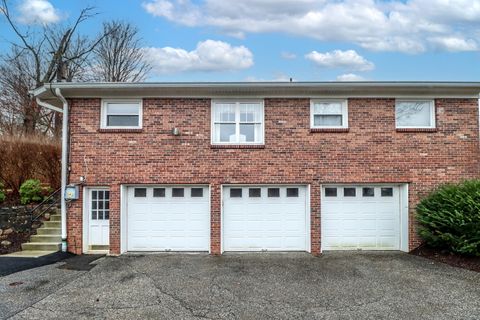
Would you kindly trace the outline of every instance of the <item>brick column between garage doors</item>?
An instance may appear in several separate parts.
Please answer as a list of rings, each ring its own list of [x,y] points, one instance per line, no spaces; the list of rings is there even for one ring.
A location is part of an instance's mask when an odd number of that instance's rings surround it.
[[[311,233],[311,251],[312,255],[317,256],[321,254],[321,245],[320,210],[321,187],[318,181],[314,181],[310,186],[310,219],[311,219],[310,223]]]
[[[221,255],[221,208],[222,204],[221,197],[222,189],[220,184],[214,183],[210,185],[210,192],[211,202],[210,206],[211,210],[210,233],[210,250],[212,255]]]

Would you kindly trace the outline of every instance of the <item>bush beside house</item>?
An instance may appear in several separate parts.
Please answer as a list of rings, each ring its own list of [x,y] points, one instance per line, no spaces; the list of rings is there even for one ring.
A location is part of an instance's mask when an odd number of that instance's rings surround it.
[[[30,137],[24,136],[0,136],[0,169],[0,183],[4,185],[5,204],[11,204],[15,205],[19,203],[20,195],[20,188],[23,183],[29,179],[36,179],[46,184],[55,190],[60,187],[61,155],[61,147],[58,141],[47,138],[34,136]]]
[[[440,187],[420,202],[417,207],[417,219],[421,226],[419,233],[427,245],[436,248],[443,249],[460,254],[474,256],[480,256],[480,180],[472,180],[456,184],[448,184]]]

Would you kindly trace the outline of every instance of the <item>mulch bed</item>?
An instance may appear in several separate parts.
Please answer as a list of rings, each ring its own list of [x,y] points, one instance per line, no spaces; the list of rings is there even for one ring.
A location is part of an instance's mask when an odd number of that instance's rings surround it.
[[[453,253],[448,252],[444,250],[429,247],[424,245],[410,252],[410,254],[430,259],[439,262],[447,264],[452,266],[466,269],[478,272],[480,272],[480,257],[465,256]]]

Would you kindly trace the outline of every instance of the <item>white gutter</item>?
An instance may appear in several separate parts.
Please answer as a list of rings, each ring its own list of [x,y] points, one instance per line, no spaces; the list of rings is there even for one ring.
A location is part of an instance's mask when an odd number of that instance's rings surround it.
[[[68,144],[68,103],[61,93],[61,89],[57,88],[55,90],[55,95],[62,101],[63,105],[63,110],[46,102],[42,101],[37,97],[36,100],[37,104],[48,109],[58,112],[62,113],[63,117],[62,126],[61,168],[61,227],[62,247],[62,251],[65,252],[67,251],[67,243],[66,241],[67,237],[66,208],[65,195],[65,191],[67,183],[67,170],[68,166],[67,159],[68,152],[67,148]]]
[[[63,113],[63,110],[50,104],[43,101],[41,101],[38,97],[36,99],[36,103],[41,106],[54,111],[61,113]]]
[[[63,105],[62,133],[62,139],[61,180],[61,225],[62,247],[62,251],[65,252],[67,251],[67,217],[65,197],[65,191],[67,183],[68,156],[68,129],[69,111],[68,102],[63,96],[60,89],[56,87],[55,92],[56,96],[62,101]]]

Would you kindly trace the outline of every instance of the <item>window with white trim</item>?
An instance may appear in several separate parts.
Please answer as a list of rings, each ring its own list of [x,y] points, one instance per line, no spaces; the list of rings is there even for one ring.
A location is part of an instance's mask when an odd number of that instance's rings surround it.
[[[347,100],[311,100],[311,128],[348,128],[348,113]]]
[[[214,101],[212,104],[212,144],[264,144],[264,109],[262,101]]]
[[[103,100],[101,116],[101,128],[110,129],[137,129],[142,128],[142,100]]]
[[[434,100],[397,100],[396,103],[395,110],[396,128],[435,128],[435,115]]]

